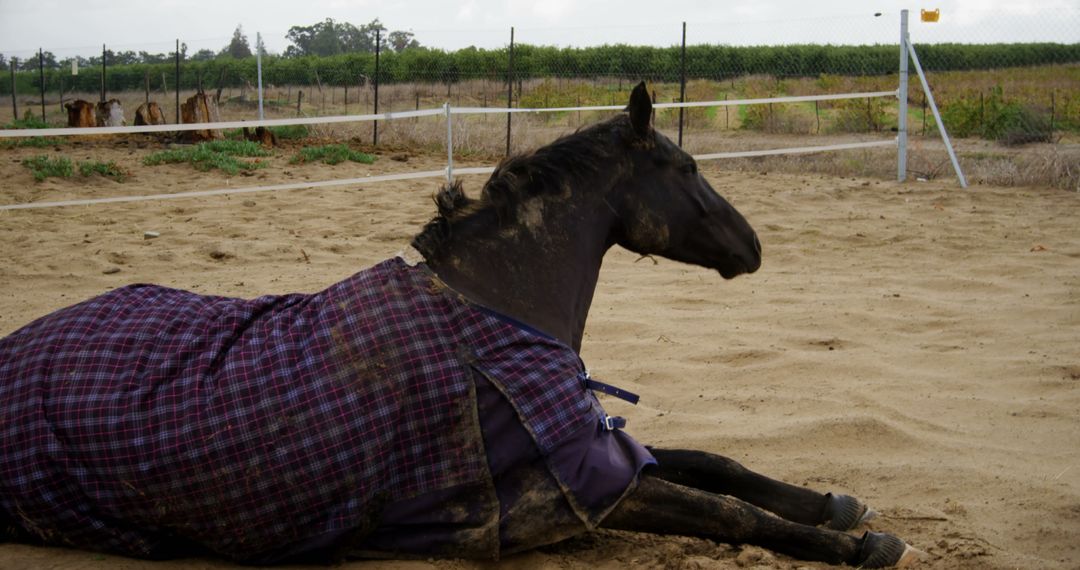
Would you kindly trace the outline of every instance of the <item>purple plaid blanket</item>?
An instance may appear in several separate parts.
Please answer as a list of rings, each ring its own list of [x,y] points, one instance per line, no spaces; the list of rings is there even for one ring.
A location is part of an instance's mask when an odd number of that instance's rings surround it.
[[[423,266],[413,267],[393,258],[317,293],[262,297],[252,300],[206,296],[150,285],[131,285],[43,317],[0,341],[0,506],[17,524],[53,543],[146,556],[169,536],[195,540],[228,557],[253,561],[373,523],[375,504],[401,500],[490,478],[477,423],[471,367],[497,379],[541,451],[548,453],[583,426],[597,421],[599,405],[581,381],[583,367],[575,352],[559,342],[514,325],[464,301]]]

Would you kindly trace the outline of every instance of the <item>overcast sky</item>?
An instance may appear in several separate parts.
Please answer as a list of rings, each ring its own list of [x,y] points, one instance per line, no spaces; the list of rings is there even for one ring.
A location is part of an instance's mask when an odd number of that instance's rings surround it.
[[[189,46],[189,54],[204,47],[217,51],[225,46],[239,23],[253,46],[256,32],[261,32],[269,51],[280,53],[289,45],[284,35],[292,25],[309,25],[327,18],[360,26],[378,17],[388,29],[413,31],[422,45],[447,49],[470,46],[497,48],[508,45],[510,26],[515,26],[516,41],[543,45],[578,46],[618,43],[666,46],[680,42],[681,22],[687,21],[688,43],[751,45],[791,43],[848,44],[897,43],[900,10],[912,10],[912,38],[917,42],[949,41],[971,43],[1038,41],[1080,43],[1080,0],[928,0],[922,4],[899,0],[667,0],[652,3],[641,0],[311,0],[280,2],[269,0],[228,0],[206,3],[177,0],[138,1],[132,0],[0,0],[0,53],[26,58],[41,47],[61,57],[99,53],[103,42],[116,51],[170,52],[177,38]],[[941,9],[940,23],[926,24],[919,21],[920,8]]]

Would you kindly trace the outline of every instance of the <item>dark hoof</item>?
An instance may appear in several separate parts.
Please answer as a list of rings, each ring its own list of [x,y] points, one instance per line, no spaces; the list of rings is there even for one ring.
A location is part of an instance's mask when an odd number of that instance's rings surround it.
[[[822,517],[823,523],[829,530],[848,531],[876,517],[877,513],[856,498],[846,495],[835,495],[831,493],[827,495],[828,500]]]
[[[855,566],[861,568],[905,567],[921,558],[922,552],[908,545],[898,538],[889,534],[873,532],[866,532],[863,537],[859,555],[859,559]]]

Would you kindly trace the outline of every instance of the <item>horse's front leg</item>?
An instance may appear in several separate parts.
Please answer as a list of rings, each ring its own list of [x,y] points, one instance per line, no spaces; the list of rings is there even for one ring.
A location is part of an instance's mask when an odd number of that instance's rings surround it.
[[[917,553],[898,538],[885,534],[867,532],[860,538],[845,533],[797,523],[782,519],[741,500],[680,485],[649,475],[643,475],[639,485],[600,524],[605,528],[662,534],[695,536],[733,544],[750,544],[760,546],[801,559],[873,568],[901,565],[914,558]]]
[[[671,482],[717,494],[729,495],[767,510],[788,520],[808,525],[824,525],[833,530],[849,530],[870,519],[876,514],[860,501],[848,495],[823,494],[812,490],[775,480],[749,470],[734,460],[714,454],[695,450],[667,449],[650,449],[660,465],[649,471],[652,475]]]

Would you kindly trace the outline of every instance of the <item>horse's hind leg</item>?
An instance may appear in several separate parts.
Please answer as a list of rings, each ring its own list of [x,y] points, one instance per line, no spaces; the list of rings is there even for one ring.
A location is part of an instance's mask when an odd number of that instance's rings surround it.
[[[605,528],[700,537],[735,544],[753,544],[801,559],[872,568],[902,565],[917,557],[917,553],[898,538],[886,534],[866,532],[861,538],[837,531],[797,523],[779,518],[759,508],[735,498],[706,492],[645,475],[636,489],[625,498],[600,525]]]
[[[732,459],[696,450],[650,449],[660,465],[650,470],[651,475],[678,484],[718,494],[730,495],[772,512],[788,520],[809,525],[824,525],[833,530],[850,530],[876,514],[858,499],[845,495],[825,494],[772,479],[751,471]]]

